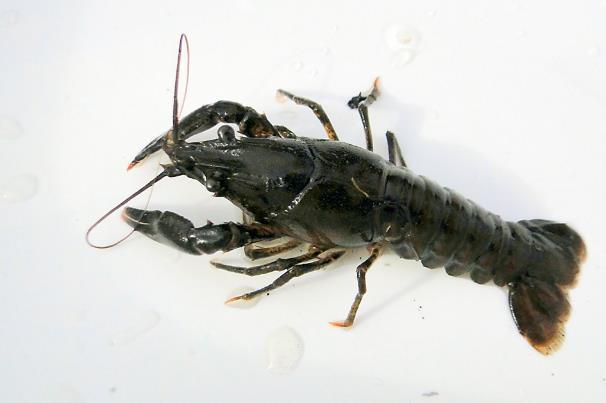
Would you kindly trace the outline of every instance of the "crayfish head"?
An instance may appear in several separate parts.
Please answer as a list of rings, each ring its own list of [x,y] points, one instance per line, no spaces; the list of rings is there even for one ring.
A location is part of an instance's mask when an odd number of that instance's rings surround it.
[[[268,220],[283,210],[287,209],[309,182],[314,168],[314,164],[306,144],[302,140],[273,137],[261,138],[237,137],[231,127],[226,125],[221,127],[218,132],[218,139],[208,141],[177,144],[169,150],[166,150],[174,165],[180,172],[198,181],[217,196],[225,197],[261,222]]]

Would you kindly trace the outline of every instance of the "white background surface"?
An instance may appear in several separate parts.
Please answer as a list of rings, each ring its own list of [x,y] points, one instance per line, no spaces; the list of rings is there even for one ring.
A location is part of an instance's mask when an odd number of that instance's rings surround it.
[[[460,402],[479,401],[605,401],[606,379],[604,189],[606,121],[606,3],[602,1],[559,2],[469,1],[453,2],[314,2],[167,2],[3,2],[0,6],[0,124],[1,188],[6,193],[15,177],[36,178],[37,190],[27,201],[0,204],[2,253],[0,257],[0,402],[368,401]],[[573,313],[564,347],[550,358],[539,355],[516,333],[503,290],[422,268],[418,263],[399,260],[390,251],[368,274],[368,291],[352,331],[331,328],[326,322],[344,318],[356,290],[354,268],[365,251],[359,251],[326,271],[296,280],[250,309],[231,309],[222,304],[240,286],[262,287],[274,277],[248,278],[210,269],[207,257],[182,256],[139,235],[108,251],[93,250],[84,244],[83,233],[96,218],[155,174],[153,162],[126,174],[125,165],[148,141],[170,126],[172,88],[178,33],[187,32],[192,46],[190,87],[185,112],[220,99],[239,101],[266,112],[273,123],[287,125],[300,135],[323,137],[322,129],[308,109],[274,102],[274,90],[281,87],[323,103],[342,139],[362,146],[364,136],[356,113],[345,107],[345,101],[381,75],[384,93],[370,110],[378,152],[386,154],[383,132],[388,129],[397,133],[409,166],[509,219],[550,218],[572,223],[584,236],[590,253],[578,286],[572,293]],[[211,198],[201,186],[177,178],[157,185],[149,207],[174,210],[202,224],[207,217],[216,222],[239,219],[239,212],[224,200]],[[303,340],[303,355],[297,368],[285,375],[268,371],[265,345],[270,334],[287,325]],[[127,229],[116,216],[96,235],[99,241],[113,239]],[[243,254],[237,251],[218,258],[228,262],[239,262]]]

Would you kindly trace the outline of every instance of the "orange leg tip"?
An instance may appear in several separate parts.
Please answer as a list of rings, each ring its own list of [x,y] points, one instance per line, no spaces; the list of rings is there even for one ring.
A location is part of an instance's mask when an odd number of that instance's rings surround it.
[[[130,163],[127,168],[127,171],[131,170],[132,168],[138,164],[138,162],[134,162],[134,161]]]
[[[237,296],[230,298],[223,303],[226,305],[227,305],[233,302],[237,301],[244,298],[241,297],[243,296]]]
[[[352,327],[351,326],[351,324],[346,322],[347,321],[332,321],[334,322],[329,322],[329,324],[335,327],[346,328]]]
[[[283,90],[277,90],[276,93],[276,101],[280,103],[284,103],[286,101],[286,97],[282,91]]]

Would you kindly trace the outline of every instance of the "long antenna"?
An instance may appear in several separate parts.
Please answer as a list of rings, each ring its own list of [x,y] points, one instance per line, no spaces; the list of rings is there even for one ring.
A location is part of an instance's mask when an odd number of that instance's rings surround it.
[[[156,151],[162,147],[163,139],[166,144],[171,145],[180,140],[178,133],[179,120],[183,109],[188,91],[190,64],[190,49],[188,40],[185,34],[180,35],[177,63],[174,85],[172,123],[172,129],[167,132],[163,138],[159,138],[155,140],[139,153],[135,159],[128,165],[127,170],[130,170],[150,155],[156,152],[154,151],[149,152],[149,148],[155,148]],[[180,65],[183,43],[185,43],[187,56],[186,75],[186,80],[181,105],[179,108],[178,98],[178,94],[180,70]]]
[[[179,85],[179,80],[181,60],[183,42],[186,46],[187,58],[186,82],[183,99],[183,103],[184,105],[187,92],[189,77],[189,63],[190,59],[189,44],[186,34],[181,34],[179,42],[179,46],[176,70],[175,79],[173,101],[173,127],[172,132],[169,132],[167,136],[167,143],[172,144],[179,140],[178,130],[179,122],[179,118],[183,108],[179,109],[178,95]]]
[[[173,113],[172,117],[173,123],[173,129],[167,135],[166,143],[174,144],[175,136],[178,132],[179,119],[186,99],[189,80],[189,72],[190,56],[189,43],[186,35],[181,33],[179,44],[176,72],[175,78],[173,102]],[[166,169],[141,188],[121,202],[96,221],[87,231],[85,237],[87,244],[92,247],[99,249],[103,249],[110,248],[119,244],[128,238],[136,230],[133,229],[128,233],[117,241],[107,245],[99,245],[95,244],[90,241],[90,232],[108,217],[125,204],[145,191],[161,179],[168,175],[168,169]],[[186,77],[185,88],[181,108],[179,108],[178,93],[181,56],[183,43],[185,43],[187,56]],[[147,209],[151,197],[151,192],[145,205]],[[129,169],[136,164],[131,163]]]
[[[105,249],[110,248],[117,245],[122,242],[130,236],[135,230],[133,229],[127,234],[116,242],[106,245],[99,245],[95,244],[90,241],[90,234],[94,228],[102,222],[108,217],[131,200],[139,195],[152,186],[157,182],[168,175],[168,170],[165,170],[162,172],[149,182],[141,188],[125,199],[117,205],[111,209],[94,223],[87,231],[85,237],[87,244],[92,247],[99,249]]]

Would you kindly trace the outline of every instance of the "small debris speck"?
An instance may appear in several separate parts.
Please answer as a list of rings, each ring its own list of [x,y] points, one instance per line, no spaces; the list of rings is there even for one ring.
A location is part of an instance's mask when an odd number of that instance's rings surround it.
[[[424,397],[431,397],[439,395],[439,393],[434,391],[429,391],[431,392],[426,392],[421,395]]]
[[[551,375],[552,376],[554,376],[556,374],[552,372]]]
[[[425,319],[424,315],[421,319],[425,320],[423,319]]]
[[[111,393],[115,393],[117,389],[115,386],[113,386],[109,388],[109,392]]]

